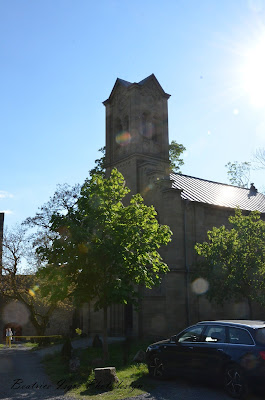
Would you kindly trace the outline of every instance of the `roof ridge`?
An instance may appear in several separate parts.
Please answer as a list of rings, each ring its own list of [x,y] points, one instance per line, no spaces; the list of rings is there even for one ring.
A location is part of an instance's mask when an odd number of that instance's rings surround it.
[[[117,78],[117,82],[118,81],[122,84],[126,86],[128,86],[132,85],[132,82],[130,82],[120,78]]]
[[[249,192],[250,188],[246,188],[229,184],[215,181],[210,180],[202,178],[192,176],[180,173],[176,173],[172,172],[171,174],[176,175],[183,176],[196,179],[199,180],[204,181],[221,185],[225,185],[231,187],[242,189],[248,190]],[[260,194],[263,194],[259,192],[257,192]]]

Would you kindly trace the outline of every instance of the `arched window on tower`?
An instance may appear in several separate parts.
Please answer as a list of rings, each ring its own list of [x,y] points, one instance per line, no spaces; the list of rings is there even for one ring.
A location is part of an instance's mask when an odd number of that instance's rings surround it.
[[[147,138],[150,139],[152,138],[153,134],[153,124],[152,119],[150,113],[146,112],[145,111],[142,115],[142,135]]]
[[[159,141],[160,122],[158,117],[156,114],[153,119],[153,138],[154,142],[158,143]]]
[[[130,117],[126,116],[124,118],[124,130],[127,132],[129,132],[129,118]]]
[[[116,136],[121,134],[123,130],[122,123],[120,118],[117,118],[116,121],[115,128],[115,132]]]

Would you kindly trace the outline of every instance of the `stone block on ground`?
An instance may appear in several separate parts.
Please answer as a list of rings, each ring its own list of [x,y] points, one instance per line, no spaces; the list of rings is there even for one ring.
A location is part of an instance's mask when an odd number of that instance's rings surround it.
[[[94,369],[95,377],[95,386],[99,388],[105,388],[106,390],[111,389],[114,383],[118,383],[120,381],[119,380],[116,374],[116,368],[114,367],[106,367],[102,368],[96,368]]]

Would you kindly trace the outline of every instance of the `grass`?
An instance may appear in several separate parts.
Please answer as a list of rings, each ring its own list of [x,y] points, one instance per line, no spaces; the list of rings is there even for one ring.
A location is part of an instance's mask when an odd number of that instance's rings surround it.
[[[7,344],[0,344],[0,349],[6,348],[9,347],[5,345]],[[15,348],[16,346],[16,344],[11,343],[11,348]]]
[[[31,348],[36,348],[36,349],[40,346],[36,343],[26,342],[22,344],[23,346]]]
[[[38,343],[24,342],[18,343],[20,342],[15,342],[17,343],[11,343],[11,347],[14,348],[18,346],[19,345],[23,345],[21,346],[32,348],[33,350],[36,349],[36,351],[39,347]],[[0,345],[0,349],[2,349],[6,347],[6,345],[1,343]]]
[[[72,355],[80,358],[80,367],[77,373],[69,372],[68,367],[68,363],[62,361],[61,354],[50,355],[45,357],[43,361],[47,373],[58,389],[59,387],[69,394],[79,398],[90,400],[98,400],[100,395],[100,400],[118,400],[139,395],[148,392],[153,386],[152,381],[148,377],[148,372],[146,364],[136,364],[131,361],[138,350],[145,350],[150,341],[146,342],[133,341],[130,346],[127,359],[127,363],[124,358],[124,344],[118,343],[109,345],[109,352],[110,356],[106,366],[115,366],[117,375],[119,379],[119,383],[115,384],[111,391],[104,388],[96,388],[94,382],[94,374],[92,365],[94,360],[101,357],[102,350],[90,347],[86,349],[76,349]]]

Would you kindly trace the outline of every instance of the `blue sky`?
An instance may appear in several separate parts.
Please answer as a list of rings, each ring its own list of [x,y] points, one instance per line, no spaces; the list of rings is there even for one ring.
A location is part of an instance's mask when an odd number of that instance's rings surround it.
[[[0,114],[1,152],[0,210],[6,210],[5,224],[11,226],[29,216],[33,216],[39,207],[53,194],[58,183],[82,183],[99,154],[97,150],[105,144],[105,110],[102,102],[108,98],[117,77],[133,82],[137,82],[154,73],[165,91],[171,95],[169,102],[169,137],[186,146],[185,164],[181,171],[185,174],[227,183],[225,164],[229,161],[250,161],[256,148],[265,147],[265,89],[260,95],[259,90],[265,87],[265,79],[254,66],[265,66],[265,0],[197,0],[149,1],[103,0],[96,2],[88,0],[0,0],[0,45],[1,79]],[[258,189],[264,186],[263,172],[253,172],[251,178]]]

